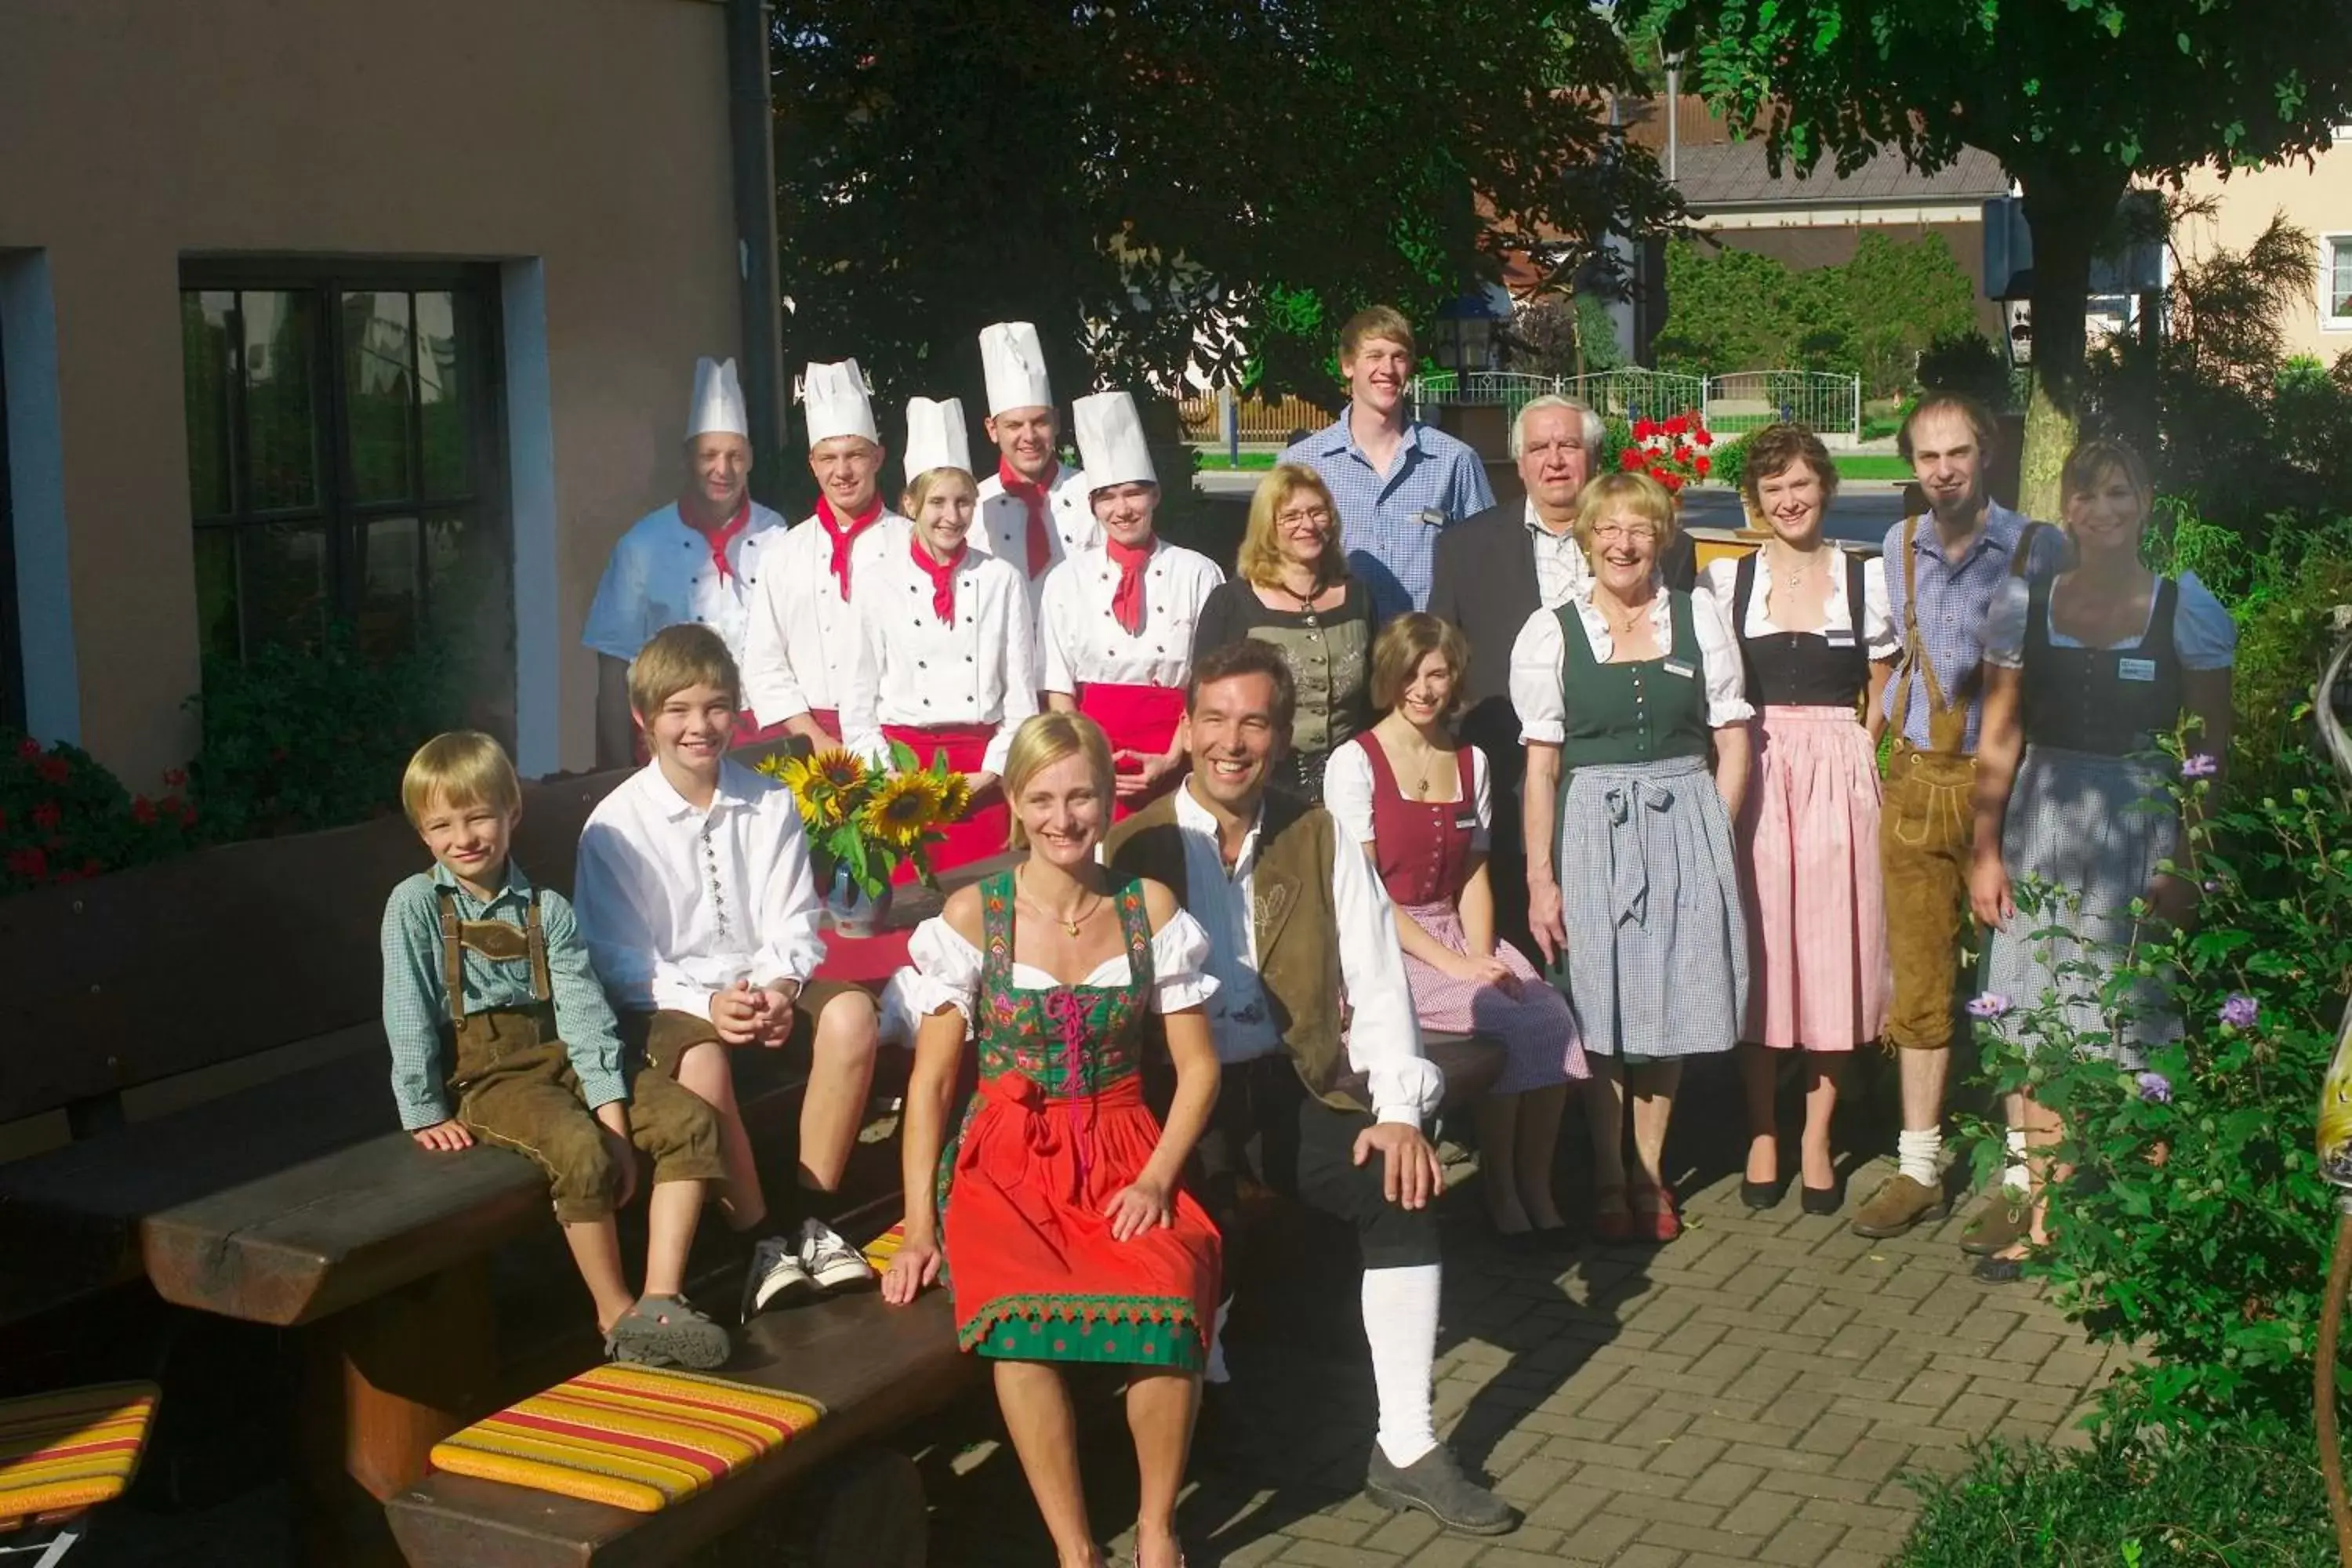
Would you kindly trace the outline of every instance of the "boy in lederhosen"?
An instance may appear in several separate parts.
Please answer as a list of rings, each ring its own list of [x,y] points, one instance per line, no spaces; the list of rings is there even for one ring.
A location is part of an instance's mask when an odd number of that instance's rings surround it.
[[[497,742],[476,731],[436,736],[413,755],[403,780],[403,807],[436,862],[432,871],[406,878],[390,896],[382,928],[384,1026],[393,1058],[392,1084],[404,1127],[424,1150],[457,1153],[478,1140],[527,1154],[548,1173],[557,1219],[593,1300],[608,1353],[619,1360],[709,1369],[725,1363],[731,1347],[727,1332],[683,1300],[681,1279],[708,1183],[723,1176],[715,1117],[704,1102],[660,1074],[625,1075],[618,1031],[569,903],[552,889],[535,888],[508,854],[521,800],[516,773]],[[614,1214],[635,1191],[637,1149],[654,1159],[645,1295],[627,1289]]]

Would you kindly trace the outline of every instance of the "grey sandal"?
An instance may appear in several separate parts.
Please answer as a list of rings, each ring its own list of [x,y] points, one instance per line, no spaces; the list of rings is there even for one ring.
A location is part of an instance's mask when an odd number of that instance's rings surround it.
[[[605,1337],[606,1356],[614,1361],[659,1367],[673,1366],[707,1371],[722,1366],[731,1353],[731,1342],[726,1331],[679,1296],[646,1296],[616,1321]]]

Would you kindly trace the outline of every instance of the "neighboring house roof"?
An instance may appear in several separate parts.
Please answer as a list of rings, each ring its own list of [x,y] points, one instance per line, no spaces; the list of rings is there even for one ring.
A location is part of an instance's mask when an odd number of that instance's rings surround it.
[[[1883,149],[1851,174],[1839,176],[1827,158],[1805,177],[1786,163],[1777,177],[1769,169],[1764,141],[1755,140],[1681,147],[1678,151],[1676,184],[1687,205],[1697,214],[1732,206],[1778,207],[1882,202],[1980,200],[2010,194],[2010,182],[1997,158],[1978,149],[1964,146],[1952,164],[1926,174],[1912,168],[1898,150]]]

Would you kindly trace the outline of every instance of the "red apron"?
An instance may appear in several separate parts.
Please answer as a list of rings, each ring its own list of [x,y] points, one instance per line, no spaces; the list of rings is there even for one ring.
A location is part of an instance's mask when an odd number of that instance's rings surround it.
[[[1000,791],[992,785],[986,802],[976,802],[960,821],[947,828],[945,838],[932,848],[932,870],[941,871],[1002,853],[1005,848],[1012,816]],[[944,752],[949,768],[968,774],[978,773],[998,725],[971,724],[917,727],[885,723],[881,728],[887,740],[908,746],[914,753],[918,766],[929,768],[935,754]],[[894,880],[903,882],[914,880],[912,868],[902,865]]]
[[[1153,685],[1085,682],[1078,692],[1078,710],[1103,729],[1114,752],[1130,751],[1149,755],[1166,755],[1184,713],[1184,689]],[[1114,820],[1120,820],[1171,786],[1180,775],[1172,771],[1147,795],[1118,799],[1115,805]]]

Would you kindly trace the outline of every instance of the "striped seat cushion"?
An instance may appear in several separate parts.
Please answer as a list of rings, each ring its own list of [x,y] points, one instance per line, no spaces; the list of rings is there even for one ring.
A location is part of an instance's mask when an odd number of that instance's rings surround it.
[[[127,1489],[138,1468],[161,1392],[153,1384],[130,1381],[0,1401],[0,1529],[58,1520],[117,1498]]]
[[[862,1248],[863,1257],[877,1273],[884,1272],[904,1243],[904,1222],[901,1221],[871,1240]]]
[[[686,1371],[612,1364],[597,1367],[483,1420],[436,1446],[430,1458],[435,1468],[649,1513],[694,1496],[788,1442],[824,1415],[818,1402]]]

